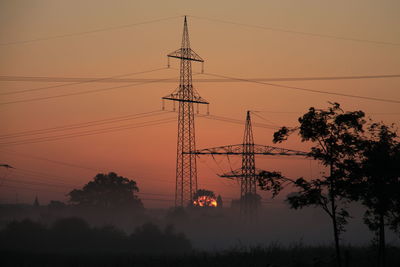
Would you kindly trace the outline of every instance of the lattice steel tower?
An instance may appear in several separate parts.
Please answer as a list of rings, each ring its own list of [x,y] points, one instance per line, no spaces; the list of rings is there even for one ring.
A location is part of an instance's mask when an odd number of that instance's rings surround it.
[[[252,213],[256,211],[255,202],[252,198],[256,197],[256,184],[257,180],[256,173],[255,160],[254,141],[252,128],[250,115],[250,111],[247,111],[245,128],[243,140],[243,148],[241,174],[240,180],[241,190],[241,213]]]
[[[241,155],[242,159],[242,167],[229,173],[219,175],[220,177],[233,178],[239,179],[240,185],[240,212],[243,217],[247,219],[252,219],[255,215],[257,211],[257,197],[256,193],[257,181],[257,177],[262,170],[256,168],[255,163],[255,155],[286,156],[307,156],[305,152],[287,149],[270,146],[255,144],[254,143],[250,111],[247,111],[243,141],[242,144],[230,145],[210,148],[202,149],[190,152],[191,154],[200,155]]]
[[[189,36],[186,15],[184,21],[184,25],[181,48],[167,55],[169,57],[180,59],[180,78],[179,87],[171,94],[162,98],[167,100],[178,101],[178,136],[177,145],[176,176],[175,205],[183,207],[193,202],[193,196],[197,189],[197,175],[196,156],[187,152],[196,150],[195,142],[194,103],[203,104],[208,104],[208,102],[202,98],[193,87],[192,82],[192,61],[203,62],[205,61],[190,48]]]

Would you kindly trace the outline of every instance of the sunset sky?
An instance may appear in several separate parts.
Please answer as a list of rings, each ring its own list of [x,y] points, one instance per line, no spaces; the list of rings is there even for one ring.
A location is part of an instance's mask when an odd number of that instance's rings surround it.
[[[205,74],[200,74],[201,64],[193,63],[194,79],[215,79],[211,74],[248,79],[352,76],[400,75],[400,2],[396,0],[312,1],[234,1],[103,1],[96,0],[78,1],[24,1],[2,0],[0,7],[0,163],[15,166],[14,170],[0,169],[0,203],[32,202],[36,194],[43,205],[52,200],[66,200],[66,193],[85,184],[99,172],[113,171],[137,181],[146,207],[166,207],[172,205],[175,186],[175,171],[177,128],[176,120],[163,124],[71,138],[61,138],[70,134],[95,133],[102,129],[153,121],[157,123],[177,117],[177,113],[169,112],[151,113],[136,119],[48,133],[8,138],[4,135],[157,111],[161,111],[161,97],[170,93],[178,86],[179,60],[171,60],[171,68],[167,69],[167,54],[180,47],[184,15],[188,16],[190,41],[193,50],[205,59]],[[364,110],[371,119],[400,124],[400,97],[400,77],[389,78],[334,80],[284,81],[270,81],[276,84],[329,92],[392,100],[388,102],[321,94],[248,82],[195,82],[194,86],[201,96],[210,102],[210,114],[244,121],[246,110],[258,111],[252,121],[276,126],[295,126],[298,117],[311,106],[325,108],[329,102],[339,102],[345,110]],[[203,148],[241,143],[244,125],[196,117],[196,148]],[[227,157],[216,158],[217,163],[209,156],[198,159],[199,187],[213,190],[228,202],[240,194],[236,181],[223,180],[214,174],[231,171]],[[280,171],[292,177],[317,177],[323,170],[317,162],[296,158],[257,158],[257,168]],[[174,82],[155,82],[144,84],[113,82],[97,82],[60,86],[69,82],[6,81],[6,76],[74,78],[104,78],[108,77],[157,79],[172,78]],[[272,145],[272,129],[254,127],[255,143]],[[287,142],[277,146],[305,151],[309,147],[294,136]],[[58,140],[24,144],[20,144],[25,140],[56,136]],[[230,157],[232,168],[240,168],[240,158]],[[82,94],[81,92],[117,87],[124,87]],[[125,76],[120,75],[156,70],[149,73]],[[45,87],[50,88],[14,93],[18,91]],[[201,105],[200,113],[205,115],[207,108]],[[166,103],[166,108],[172,111],[172,103]],[[264,200],[268,200],[269,193],[262,193]],[[36,99],[64,95],[56,98]]]

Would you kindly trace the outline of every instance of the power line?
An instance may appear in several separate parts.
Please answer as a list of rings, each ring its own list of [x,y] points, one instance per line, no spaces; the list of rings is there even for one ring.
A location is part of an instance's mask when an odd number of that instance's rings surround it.
[[[40,192],[44,192],[48,193],[49,191],[49,190],[40,189],[29,187],[14,186],[6,185],[2,185],[2,187],[10,188],[18,190],[27,190],[33,192],[31,191],[35,192],[39,191]],[[66,192],[64,191],[59,191],[52,189],[54,190],[51,190],[52,193],[59,193],[63,194]]]
[[[70,188],[74,186],[61,185],[59,184],[49,183],[39,182],[35,182],[24,180],[5,179],[3,179],[3,180],[5,181],[15,183],[19,183],[28,185],[41,186],[59,187],[64,188]]]
[[[107,78],[73,77],[57,77],[35,76],[0,76],[0,81],[11,81],[34,82],[69,82],[68,84],[56,86],[51,86],[29,89],[13,92],[0,93],[2,95],[14,94],[39,90],[49,89],[59,87],[91,82],[102,83],[129,83],[144,82],[156,80],[161,80],[161,78],[154,79],[144,78],[129,78],[117,79],[116,76]],[[335,80],[371,79],[399,78],[400,74],[381,74],[379,75],[364,75],[342,76],[321,76],[299,77],[278,77],[264,78],[247,78],[245,79],[256,81],[312,81]],[[202,79],[193,79],[193,82],[219,83],[230,82],[246,82],[233,79],[219,78],[204,78]],[[163,79],[163,82],[167,83],[171,82],[175,83],[177,79]],[[118,76],[118,77],[129,76],[129,74]],[[130,75],[136,74],[135,72]]]
[[[150,70],[143,71],[124,74],[107,77],[86,79],[70,83],[63,84],[50,86],[40,87],[36,88],[26,89],[15,91],[0,93],[0,95],[9,95],[39,91],[48,89],[64,87],[82,84],[89,83],[112,81],[116,78],[148,73],[149,73],[161,70],[168,69],[165,67],[161,68],[158,68]],[[147,82],[152,81],[155,79],[149,80],[151,79],[148,79],[140,81],[143,82]],[[0,80],[2,80],[2,78],[0,75]]]
[[[40,192],[49,192],[49,190],[40,189],[29,187],[14,186],[6,185],[1,186],[3,187],[10,188],[18,190],[26,190],[35,192],[39,191]],[[162,198],[140,198],[141,200],[150,201],[154,201],[169,202],[173,202],[173,200],[172,199]],[[52,188],[51,192],[56,193],[66,193],[63,191],[54,191]]]
[[[60,131],[72,130],[107,124],[143,118],[159,115],[163,111],[157,110],[153,111],[141,113],[110,118],[106,119],[90,121],[61,126],[42,129],[22,131],[3,135],[0,135],[0,139],[4,139],[20,137],[45,134]]]
[[[17,173],[18,175],[18,172],[22,172],[19,174],[22,175],[27,176],[27,175],[35,177],[35,180],[38,179],[48,182],[52,182],[57,181],[55,182],[61,183],[65,185],[72,186],[76,186],[68,183],[69,182],[73,180],[73,178],[56,175],[33,170],[19,168],[15,170]],[[66,180],[67,182],[66,184],[65,182]]]
[[[244,125],[245,122],[242,120],[232,118],[216,115],[194,114],[198,117],[207,119],[212,120],[220,121],[237,124],[242,125]],[[253,126],[256,127],[270,129],[279,129],[279,127],[275,125],[270,125],[262,123],[253,123]],[[175,114],[175,111],[165,111],[168,112],[174,112]]]
[[[100,170],[84,166],[74,164],[74,163],[60,161],[56,160],[52,160],[45,158],[25,154],[17,153],[14,151],[7,150],[1,149],[1,151],[4,151],[8,153],[23,157],[32,159],[45,161],[50,163],[62,165],[75,168],[83,169],[92,171],[101,172]],[[70,181],[71,179],[69,178],[47,173],[30,170],[28,170],[19,168],[15,170],[25,172],[32,176],[37,176],[44,177],[48,178],[52,180],[55,178],[53,177],[58,177],[62,179]],[[147,180],[147,182],[154,182],[152,181],[160,182],[173,183],[173,181],[169,181],[160,179],[156,179],[152,178],[151,180]],[[72,186],[74,185],[68,184]]]
[[[73,168],[77,168],[82,169],[89,171],[97,171],[95,172],[101,171],[98,169],[89,167],[75,164],[75,163],[66,162],[37,156],[32,155],[23,153],[16,152],[11,150],[1,148],[0,151],[3,151],[7,153],[16,155],[16,156],[33,159],[37,160],[44,161],[51,163],[65,166]]]
[[[260,115],[258,111],[251,111],[252,114],[263,120],[268,122],[269,123],[270,123],[275,126],[280,127],[279,125],[272,121]]]
[[[285,29],[270,27],[257,25],[241,23],[237,22],[211,18],[196,16],[189,16],[193,18],[199,19],[228,24],[239,26],[254,28],[271,31],[282,32],[291,34],[295,34],[315,37],[332,39],[356,42],[368,43],[382,45],[396,46],[400,46],[400,43],[381,41],[363,39],[346,37],[317,33],[305,32],[301,31],[297,31]]]
[[[112,90],[124,88],[128,87],[132,87],[145,84],[153,83],[162,82],[162,78],[161,80],[153,80],[145,82],[132,84],[123,85],[104,88],[98,89],[89,90],[80,92],[69,93],[58,95],[41,97],[26,99],[11,101],[5,102],[1,102],[0,105],[4,105],[20,103],[32,102],[51,99],[72,96],[87,94],[102,92]]]
[[[242,78],[231,77],[223,75],[209,73],[205,73],[203,74],[222,78],[233,79],[250,82],[250,83],[254,83],[276,87],[285,88],[294,90],[310,92],[310,93],[325,94],[339,96],[354,98],[362,99],[381,102],[394,103],[399,104],[400,100],[396,100],[377,98],[364,96],[347,94],[341,93],[330,92],[312,89],[308,88],[282,85],[264,82],[259,82]]]
[[[257,112],[269,113],[278,114],[295,114],[300,115],[298,114],[302,114],[306,111],[281,111],[263,110],[257,110]],[[367,114],[374,115],[400,115],[400,112],[366,112]]]
[[[146,122],[135,124],[124,125],[122,126],[105,128],[97,130],[92,130],[62,135],[45,137],[29,139],[18,141],[10,142],[6,142],[0,143],[0,145],[16,145],[29,144],[43,142],[62,140],[65,139],[86,136],[100,134],[118,131],[144,127],[151,126],[155,126],[163,124],[172,122],[176,120],[176,118],[170,118],[166,119],[162,119]]]
[[[0,43],[0,46],[5,46],[14,45],[25,44],[35,42],[50,40],[64,38],[77,36],[102,32],[114,30],[136,26],[147,24],[164,21],[173,19],[182,17],[180,16],[172,16],[174,17],[169,17],[156,19],[145,21],[127,24],[110,27],[104,28],[100,28],[92,30],[85,31],[79,32],[52,36],[32,39],[17,41],[13,41],[4,43]]]
[[[242,125],[244,125],[244,121],[236,119],[234,119],[226,117],[211,115],[196,115],[198,116],[207,119],[220,121],[237,124]],[[264,124],[262,123],[253,123],[253,126],[256,127],[270,129],[279,129],[279,127],[277,126]]]

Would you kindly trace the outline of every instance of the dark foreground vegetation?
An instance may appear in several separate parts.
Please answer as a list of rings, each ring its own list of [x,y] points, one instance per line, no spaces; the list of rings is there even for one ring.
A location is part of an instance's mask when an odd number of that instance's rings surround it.
[[[168,226],[163,230],[150,222],[136,228],[133,233],[129,235],[113,226],[106,226],[98,228],[90,226],[87,222],[80,218],[74,217],[72,218],[66,218],[55,221],[52,225],[48,226],[26,219],[20,222],[16,221],[9,223],[0,233],[0,251],[14,251],[34,253],[86,253],[101,252],[112,253],[116,252],[141,253],[176,253],[189,252],[191,249],[191,243],[183,234],[175,233],[173,226]]]
[[[164,266],[172,266],[176,267],[183,266],[208,266],[236,266],[251,267],[249,266],[276,267],[326,267],[335,266],[335,251],[333,247],[310,247],[296,246],[287,248],[276,246],[271,247],[246,249],[233,249],[215,253],[194,251],[180,254],[150,254],[131,252],[103,252],[99,251],[83,252],[24,252],[4,251],[0,252],[0,256],[3,262],[2,266],[41,266],[45,267],[56,266]],[[358,267],[370,267],[377,266],[376,262],[377,256],[371,248],[349,247],[344,249],[345,253],[345,266]],[[387,251],[388,260],[387,267],[395,267],[400,266],[400,249],[389,247]]]
[[[97,227],[92,227],[80,218],[66,218],[55,221],[52,225],[45,225],[30,220],[16,221],[9,223],[0,233],[0,256],[2,260],[2,266],[162,266],[274,266],[278,267],[323,266],[335,266],[335,252],[334,247],[312,247],[299,244],[284,247],[278,244],[248,248],[249,247],[237,247],[218,252],[203,252],[192,249],[191,242],[182,234],[176,233],[171,225],[162,230],[154,224],[148,223],[138,227],[129,235],[113,226]],[[344,247],[344,266],[376,266],[376,247]],[[400,247],[388,247],[387,254],[387,266],[400,266]]]

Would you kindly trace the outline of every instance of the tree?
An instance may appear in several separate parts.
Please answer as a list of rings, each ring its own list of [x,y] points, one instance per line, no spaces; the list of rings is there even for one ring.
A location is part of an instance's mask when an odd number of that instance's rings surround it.
[[[198,189],[194,195],[193,200],[194,198],[193,205],[193,206],[198,207],[215,207],[217,206],[217,202],[216,197],[213,191],[202,189]]]
[[[68,194],[70,203],[75,205],[111,209],[118,209],[122,208],[135,209],[142,209],[143,205],[141,201],[135,193],[139,192],[136,182],[127,178],[120,176],[113,172],[106,174],[97,174],[92,181],[87,184],[81,189],[74,189]]]
[[[350,193],[354,200],[360,201],[366,208],[364,215],[364,221],[371,231],[375,232],[378,243],[378,262],[379,266],[385,266],[385,252],[386,248],[385,235],[385,227],[388,223],[395,231],[399,226],[398,216],[400,195],[400,146],[397,134],[393,127],[380,123],[372,123],[368,128],[368,136],[361,142],[363,147],[360,164],[355,166],[359,166],[359,170],[352,173],[353,183],[353,187]]]
[[[311,107],[299,120],[300,126],[292,128],[283,127],[274,133],[274,143],[279,143],[287,140],[288,136],[294,132],[298,132],[302,142],[311,142],[313,145],[308,156],[320,161],[320,162],[329,169],[329,175],[308,181],[302,178],[294,180],[289,179],[276,172],[268,173],[264,172],[259,176],[260,187],[265,190],[272,190],[274,195],[278,194],[284,187],[288,183],[292,184],[297,190],[297,194],[288,196],[287,200],[291,206],[291,208],[298,209],[309,206],[314,206],[322,208],[332,221],[334,239],[337,265],[341,267],[340,235],[343,231],[349,215],[346,209],[346,204],[348,200],[346,197],[346,189],[349,183],[347,168],[360,149],[360,136],[363,132],[364,118],[365,114],[361,111],[345,112],[341,109],[339,103],[332,103],[326,110]]]

